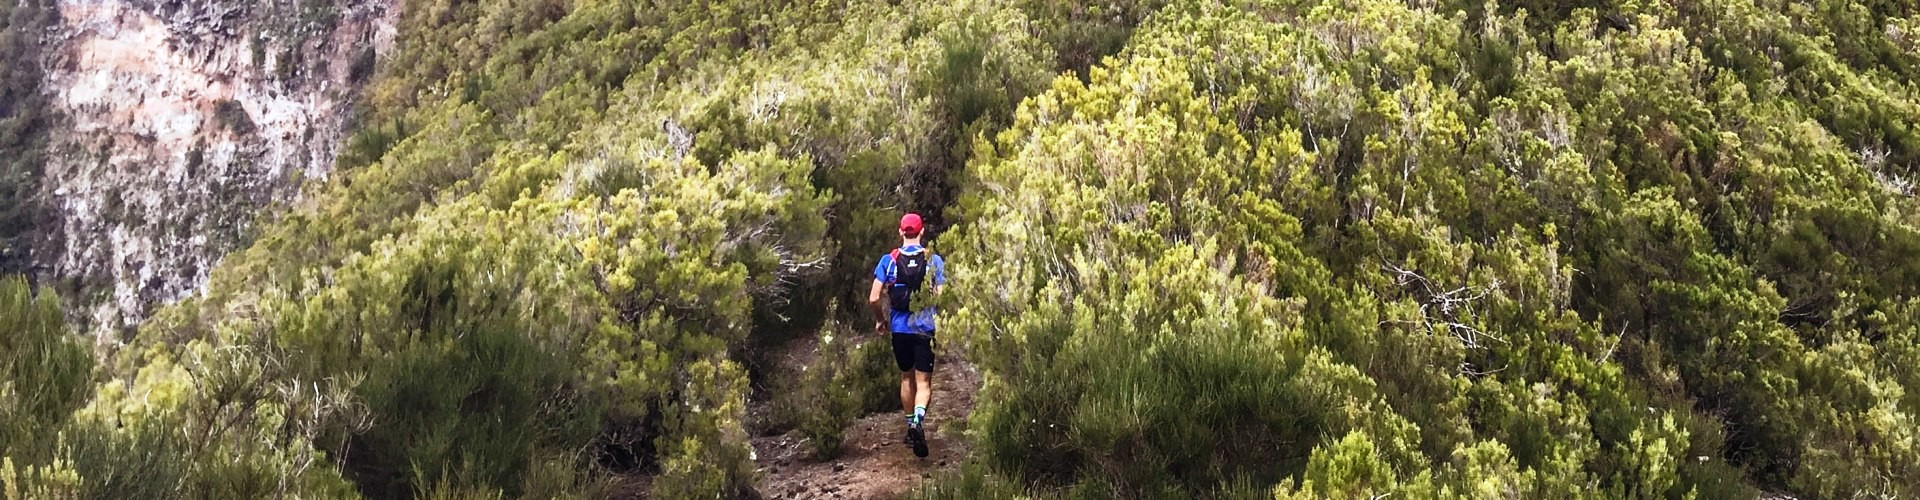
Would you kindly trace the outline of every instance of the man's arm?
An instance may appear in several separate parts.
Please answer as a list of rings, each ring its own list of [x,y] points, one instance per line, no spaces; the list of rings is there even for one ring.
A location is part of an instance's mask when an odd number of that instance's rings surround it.
[[[888,316],[882,303],[884,287],[884,283],[880,279],[875,279],[872,284],[868,300],[870,308],[876,320],[876,324],[875,328],[878,333],[883,334],[889,333],[887,329]]]
[[[941,294],[944,289],[947,278],[945,271],[944,259],[935,254],[933,264],[934,264],[935,278],[932,289],[936,296]]]

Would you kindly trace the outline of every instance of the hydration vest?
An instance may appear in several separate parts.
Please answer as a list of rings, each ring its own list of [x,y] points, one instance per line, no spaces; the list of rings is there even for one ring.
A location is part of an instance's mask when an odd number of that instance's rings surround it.
[[[888,286],[890,306],[892,310],[911,314],[916,312],[911,303],[913,294],[921,289],[928,274],[928,268],[931,264],[931,251],[923,249],[919,253],[907,254],[898,249],[892,250],[891,259],[894,267],[893,280]]]

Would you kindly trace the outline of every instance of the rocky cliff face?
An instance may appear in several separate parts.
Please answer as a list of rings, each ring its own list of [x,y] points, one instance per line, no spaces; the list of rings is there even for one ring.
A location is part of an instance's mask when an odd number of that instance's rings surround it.
[[[34,253],[37,268],[79,293],[70,304],[96,332],[112,332],[135,324],[154,307],[193,292],[220,257],[248,239],[253,223],[273,206],[296,197],[302,181],[326,176],[349,125],[353,99],[391,43],[399,7],[393,0],[276,0],[258,3],[238,0],[59,0],[59,21],[43,34],[45,80],[41,88],[56,119],[48,135],[47,158],[39,188],[51,218]]]

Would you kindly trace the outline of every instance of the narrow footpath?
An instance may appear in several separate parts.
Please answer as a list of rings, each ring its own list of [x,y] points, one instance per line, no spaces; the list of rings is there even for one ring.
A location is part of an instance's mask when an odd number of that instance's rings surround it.
[[[975,367],[943,348],[934,376],[935,398],[927,425],[930,455],[923,459],[915,457],[905,442],[903,414],[896,411],[864,416],[850,423],[839,457],[824,461],[812,460],[800,431],[752,438],[760,478],[759,491],[764,498],[778,499],[842,498],[847,499],[899,499],[939,472],[956,468],[969,452],[961,435],[982,381]],[[788,343],[777,362],[780,373],[795,374],[812,362],[819,343],[812,339],[798,339]],[[754,401],[750,405],[766,405],[770,402]],[[766,410],[750,407],[750,412]]]

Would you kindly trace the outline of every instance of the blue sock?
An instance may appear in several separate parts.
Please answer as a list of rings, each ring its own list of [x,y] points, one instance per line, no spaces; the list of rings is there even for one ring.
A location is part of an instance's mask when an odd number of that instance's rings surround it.
[[[926,407],[916,405],[913,414],[913,415],[908,419],[916,423],[923,422],[926,412]]]

